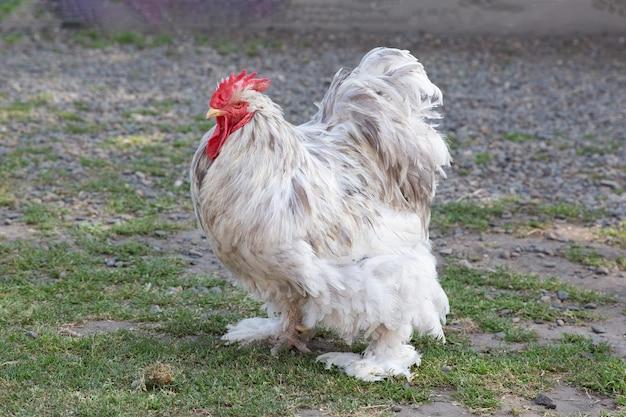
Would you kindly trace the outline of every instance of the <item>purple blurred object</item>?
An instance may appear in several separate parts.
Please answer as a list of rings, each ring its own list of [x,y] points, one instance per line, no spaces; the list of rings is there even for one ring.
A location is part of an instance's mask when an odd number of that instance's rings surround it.
[[[136,23],[147,28],[159,28],[173,26],[175,21],[178,25],[194,27],[202,26],[207,27],[218,24],[222,26],[225,21],[239,22],[268,17],[284,9],[290,0],[44,0],[52,5],[66,25],[95,25],[105,28],[127,27]]]

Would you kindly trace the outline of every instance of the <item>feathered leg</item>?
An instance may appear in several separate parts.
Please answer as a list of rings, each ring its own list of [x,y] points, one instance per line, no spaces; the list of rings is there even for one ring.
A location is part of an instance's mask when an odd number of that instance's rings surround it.
[[[235,325],[229,326],[226,334],[222,336],[222,340],[231,343],[237,343],[244,345],[254,342],[272,339],[276,340],[272,349],[272,354],[277,354],[284,349],[295,348],[304,353],[310,352],[305,342],[310,334],[309,330],[304,328],[301,323],[302,318],[300,306],[299,302],[291,302],[286,307],[282,313],[278,316],[269,318],[261,318],[259,317],[244,319]]]
[[[347,374],[366,381],[377,381],[392,376],[404,376],[409,380],[411,376],[410,368],[414,365],[418,366],[420,362],[420,355],[413,346],[407,343],[410,338],[412,330],[410,326],[404,326],[400,329],[390,330],[381,324],[372,334],[370,343],[362,355],[353,353],[333,352],[318,356],[317,360],[325,363],[328,369],[334,365],[344,370]]]
[[[302,325],[301,303],[291,302],[287,309],[281,316],[284,318],[283,323],[282,332],[278,337],[277,341],[271,351],[274,355],[285,349],[294,348],[303,353],[311,353],[305,342],[308,335],[308,329],[305,329]]]
[[[238,343],[241,345],[245,345],[253,342],[266,340],[272,338],[278,337],[282,329],[282,323],[280,317],[265,318],[258,317],[243,319],[235,325],[229,325],[227,333],[220,338],[228,343]]]

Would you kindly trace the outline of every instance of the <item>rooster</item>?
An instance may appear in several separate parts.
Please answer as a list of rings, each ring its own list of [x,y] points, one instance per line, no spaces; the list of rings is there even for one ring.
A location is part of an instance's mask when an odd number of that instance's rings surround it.
[[[268,339],[274,343],[273,353],[289,347],[308,353],[307,340],[316,325],[333,329],[349,344],[360,334],[370,343],[362,354],[331,351],[316,358],[329,368],[335,365],[354,377],[371,382],[395,375],[410,377],[410,367],[420,364],[420,355],[410,343],[413,331],[444,339],[442,326],[449,311],[448,300],[437,279],[435,258],[431,253],[428,235],[431,203],[439,176],[450,162],[449,148],[429,120],[440,117],[435,108],[443,102],[440,90],[430,81],[421,64],[407,51],[378,47],[365,55],[355,70],[337,72],[313,119],[297,127],[284,119],[282,110],[264,93],[271,81],[244,71],[221,81],[211,98],[207,118],[216,117],[216,126],[203,137],[190,168],[191,193],[196,216],[216,256],[233,274],[236,283],[265,303],[268,318],[249,318],[229,327],[223,341],[244,344]]]

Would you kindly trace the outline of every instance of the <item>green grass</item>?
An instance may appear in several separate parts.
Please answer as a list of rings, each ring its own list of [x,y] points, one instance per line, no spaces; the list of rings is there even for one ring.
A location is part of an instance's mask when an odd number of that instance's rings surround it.
[[[434,227],[446,231],[458,227],[476,231],[486,231],[491,224],[500,224],[508,228],[515,227],[543,227],[556,219],[566,220],[572,222],[579,222],[588,223],[601,217],[602,213],[596,210],[590,210],[578,204],[566,202],[561,202],[546,204],[531,203],[521,204],[513,197],[507,197],[487,203],[469,201],[451,202],[432,206],[432,223]],[[513,217],[505,223],[502,219],[502,215],[506,212],[510,212]]]
[[[474,159],[476,164],[479,165],[487,165],[492,160],[492,156],[490,153],[486,152],[479,152],[474,155]]]
[[[3,0],[0,4],[0,22],[7,18],[9,16],[23,3],[23,0]]]
[[[115,45],[126,46],[131,46],[140,49],[152,47],[156,47],[170,45],[173,43],[173,38],[167,34],[163,34],[154,36],[149,36],[138,32],[128,31],[110,33],[106,33],[96,30],[81,30],[74,33],[74,39],[80,46],[91,48],[107,48]]]
[[[83,158],[80,164],[89,165],[89,172],[84,181],[76,185],[76,192],[88,192],[95,196],[99,196],[105,199],[105,206],[109,212],[119,214],[132,214],[137,216],[152,215],[161,212],[170,207],[174,204],[174,197],[165,195],[153,198],[149,198],[141,194],[132,184],[116,171],[114,166],[107,162],[99,162],[87,158]]]
[[[36,203],[32,203],[23,208],[23,219],[26,224],[31,225],[42,231],[50,231],[62,221],[61,215],[59,210],[47,204]]]
[[[529,134],[518,132],[508,132],[503,135],[503,139],[513,142],[520,143],[531,141],[540,140],[537,137]]]
[[[617,246],[626,249],[626,221],[623,221],[615,226],[611,227],[605,227],[601,229],[598,233],[599,237],[606,239],[609,244]]]
[[[528,321],[539,320],[553,322],[560,318],[568,320],[581,322],[594,319],[594,315],[587,310],[580,309],[580,305],[591,302],[602,303],[612,300],[595,292],[581,290],[561,283],[557,279],[543,280],[531,275],[522,275],[503,270],[489,273],[471,269],[453,266],[447,269],[441,279],[450,299],[453,300],[452,319],[469,318],[483,330],[490,333],[505,332],[505,340],[522,342],[533,340],[536,336],[511,322],[513,317]],[[554,295],[559,290],[566,290],[570,296],[572,309],[556,309],[550,304],[540,300],[545,293]]]
[[[11,33],[4,33],[0,34],[0,38],[5,45],[10,46],[18,43],[23,39],[25,38],[25,34],[20,32],[13,32]],[[2,20],[1,16],[0,18],[0,22]]]
[[[617,140],[611,140],[600,145],[599,144],[576,146],[576,154],[579,156],[589,156],[609,154],[615,153],[619,151],[623,145]],[[590,140],[594,138],[586,138]]]
[[[51,97],[47,94],[39,94],[28,99],[15,101],[6,105],[0,106],[0,122],[16,121],[27,122],[33,121],[35,116],[36,111],[42,108],[47,108],[51,102]]]
[[[147,216],[145,217],[135,218],[120,224],[114,226],[110,229],[112,233],[122,236],[139,235],[151,235],[158,231],[165,232],[172,232],[180,229],[181,225],[175,223],[167,222],[160,220],[155,216]]]
[[[448,267],[441,280],[451,299],[452,319],[471,319],[490,332],[505,332],[504,341],[529,343],[526,349],[516,352],[498,351],[478,353],[464,336],[450,332],[446,346],[425,338],[416,338],[414,342],[424,355],[411,385],[399,379],[372,384],[360,382],[335,370],[326,370],[309,355],[286,353],[274,358],[264,344],[244,348],[226,346],[218,340],[228,323],[259,313],[259,305],[232,287],[210,276],[185,273],[182,260],[159,252],[140,241],[142,234],[161,229],[149,221],[126,224],[118,231],[95,225],[73,229],[70,241],[42,244],[21,242],[0,243],[0,344],[7,348],[0,350],[0,401],[8,413],[47,415],[74,413],[84,415],[188,415],[199,412],[228,417],[290,415],[299,408],[325,408],[334,415],[352,414],[369,407],[387,409],[392,404],[413,404],[426,401],[433,390],[451,389],[456,399],[468,407],[485,411],[497,408],[501,394],[512,392],[530,399],[558,379],[619,400],[626,394],[623,376],[624,362],[613,356],[605,345],[595,345],[585,338],[567,337],[543,347],[534,343],[536,335],[511,321],[511,317],[553,319],[565,314],[537,300],[542,291],[568,290],[571,303],[611,301],[596,293],[577,290],[553,280],[546,281],[501,270],[489,273],[458,267]],[[122,331],[85,337],[67,337],[57,331],[63,324],[98,319],[127,320],[156,323],[156,330]],[[143,391],[132,388],[147,368],[158,362],[169,364],[174,372],[173,384]],[[322,332],[335,349],[348,349],[327,332]],[[575,320],[591,320],[590,316],[573,312]],[[120,263],[115,267],[107,266],[105,261],[113,257]],[[29,337],[25,331],[37,331],[38,338]],[[159,312],[152,311],[152,305],[160,306]]]
[[[5,184],[0,185],[0,207],[7,207],[11,208],[15,207],[17,200],[15,194],[11,191],[12,187],[10,187]]]
[[[83,120],[81,116],[77,113],[69,111],[59,111],[58,113],[57,111],[57,115],[62,121],[73,122],[82,122]]]
[[[569,260],[586,266],[595,267],[605,267],[611,269],[615,268],[623,270],[626,270],[626,256],[619,256],[614,259],[610,259],[599,254],[595,249],[576,245],[570,245],[565,251],[565,257]]]
[[[555,218],[576,221],[582,221],[589,222],[599,217],[600,213],[596,211],[590,210],[578,204],[566,202],[561,202],[559,203],[539,205],[535,210],[539,215],[547,216]]]
[[[89,122],[70,122],[65,125],[64,130],[67,133],[77,135],[89,134],[92,135],[97,133],[102,129],[98,124]]]
[[[505,210],[505,205],[501,202],[496,202],[489,204],[483,204],[466,201],[435,205],[433,208],[432,219],[434,227],[445,230],[458,226],[473,230],[486,230],[491,222],[499,218]]]

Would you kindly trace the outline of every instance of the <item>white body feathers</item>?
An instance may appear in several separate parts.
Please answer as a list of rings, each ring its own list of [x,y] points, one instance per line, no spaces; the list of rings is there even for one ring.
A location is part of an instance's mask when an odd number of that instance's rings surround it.
[[[363,356],[346,353],[328,353],[318,359],[342,367],[347,373],[366,380],[376,380],[389,375],[409,375],[409,367],[419,363],[419,356],[408,343],[413,330],[443,339],[442,325],[449,310],[447,298],[439,284],[428,238],[429,208],[435,191],[437,176],[450,161],[447,145],[427,120],[437,117],[434,108],[442,102],[440,90],[430,82],[420,63],[406,51],[378,47],[367,54],[353,72],[338,72],[312,121],[297,127],[285,121],[281,111],[268,97],[249,89],[239,92],[255,113],[251,121],[231,135],[214,161],[206,157],[205,147],[210,134],[205,135],[193,161],[191,171],[192,196],[197,217],[215,253],[243,287],[266,303],[270,319],[247,319],[230,329],[224,339],[243,343],[280,335],[296,319],[303,327],[328,326],[350,343],[360,333],[372,341]]]

